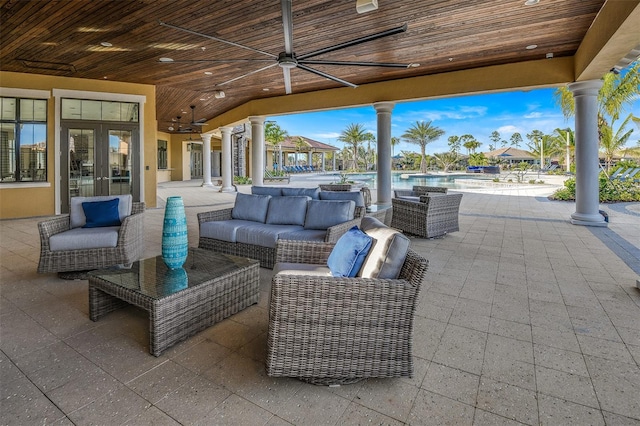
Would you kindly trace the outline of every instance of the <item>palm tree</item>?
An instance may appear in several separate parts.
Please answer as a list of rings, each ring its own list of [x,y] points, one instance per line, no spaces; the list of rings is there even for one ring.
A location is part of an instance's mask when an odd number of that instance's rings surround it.
[[[367,134],[370,132],[366,132],[363,125],[359,124],[354,124],[352,123],[344,130],[338,138],[338,140],[344,143],[351,149],[352,153],[352,157],[353,169],[357,171],[358,165],[358,149],[361,143],[367,140]]]
[[[566,172],[569,170],[569,165],[573,158],[575,150],[575,133],[572,129],[568,128],[562,129],[557,127],[550,136],[554,139],[555,143],[560,147],[564,147],[565,157],[564,162]],[[569,147],[567,151],[567,139]]]
[[[470,154],[468,163],[472,166],[477,166],[488,165],[488,160],[482,151],[481,153],[474,153]]]
[[[625,132],[626,125],[632,120],[633,115],[629,114],[614,134],[612,126],[606,125],[601,128],[601,134],[602,134],[600,147],[605,156],[605,160],[607,171],[610,171],[612,159],[615,153],[624,147],[633,132],[633,128]]]
[[[376,138],[370,131],[365,135],[366,137],[367,146],[364,157],[365,161],[365,171],[369,171],[369,164],[375,164],[375,148],[372,150],[371,145],[372,141],[375,145]]]
[[[426,152],[426,145],[436,140],[445,133],[445,131],[432,125],[432,121],[422,122],[424,121],[417,121],[414,125],[407,130],[402,136],[403,139],[410,143],[419,145],[421,149],[421,156],[420,169],[421,173],[426,173],[427,169]]]
[[[395,146],[399,145],[401,139],[397,137],[391,137],[392,157],[393,156],[395,156]]]
[[[640,95],[640,62],[636,62],[627,70],[621,74],[608,73],[602,78],[603,84],[598,93],[598,127],[600,128],[609,124],[606,117],[611,117],[611,122],[616,121],[625,106],[634,102]],[[557,89],[555,93],[556,102],[561,108],[565,119],[572,117],[575,112],[575,105],[573,96],[569,88],[565,86]],[[600,136],[602,139],[602,132]]]
[[[299,136],[295,139],[294,143],[296,151],[295,158],[295,165],[298,166],[299,164],[298,156],[299,152],[305,149],[308,149],[309,146],[305,139],[301,136]]]
[[[265,141],[269,144],[273,146],[273,152],[275,156],[275,148],[283,142],[288,135],[287,131],[283,129],[276,123],[272,121],[267,121],[265,127]],[[282,164],[277,164],[281,171],[282,169]],[[277,160],[279,163],[280,159]],[[276,162],[274,159],[274,163]]]
[[[475,153],[475,150],[481,146],[480,142],[476,140],[474,136],[469,134],[465,134],[460,137],[460,142],[464,148],[466,148],[468,152],[468,154]]]

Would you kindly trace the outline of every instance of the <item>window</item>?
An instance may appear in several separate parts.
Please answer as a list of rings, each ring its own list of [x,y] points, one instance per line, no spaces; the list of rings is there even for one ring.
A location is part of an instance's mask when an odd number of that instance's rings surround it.
[[[158,148],[157,146],[158,167],[159,171],[161,169],[167,169],[168,165],[167,148],[167,141],[163,140],[158,140],[157,142]]]
[[[27,99],[3,97],[0,100],[0,182],[43,182],[47,180],[47,101],[38,99]]]

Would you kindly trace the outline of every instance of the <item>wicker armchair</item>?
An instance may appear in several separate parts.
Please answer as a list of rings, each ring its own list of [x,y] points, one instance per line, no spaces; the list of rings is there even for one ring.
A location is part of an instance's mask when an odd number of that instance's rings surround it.
[[[41,248],[37,273],[83,271],[103,268],[120,264],[129,264],[140,259],[144,250],[144,216],[145,202],[132,202],[131,215],[123,219],[118,234],[117,247],[112,247],[72,250],[51,251],[49,240],[51,236],[66,231],[70,229],[70,215],[66,214],[38,223]]]
[[[427,261],[409,248],[398,279],[351,278],[336,278],[332,276],[276,274],[272,280],[269,319],[268,346],[266,368],[268,376],[283,377],[295,377],[316,384],[347,384],[363,378],[378,377],[413,377],[412,342],[414,314],[420,289],[427,267]],[[334,243],[287,241],[280,240],[277,249],[277,262],[325,265]]]
[[[392,198],[392,218],[391,227],[402,230],[403,232],[429,238],[441,236],[451,232],[459,231],[459,224],[458,219],[460,202],[462,198],[462,194],[444,194],[432,196],[424,195],[419,197],[419,201],[414,201],[396,198]]]
[[[442,193],[446,194],[448,192],[448,188],[444,187],[426,186],[418,186],[414,185],[411,190],[394,190],[394,197],[398,198],[403,197],[418,197],[422,195],[428,195],[428,193]],[[417,198],[414,200],[417,201]]]

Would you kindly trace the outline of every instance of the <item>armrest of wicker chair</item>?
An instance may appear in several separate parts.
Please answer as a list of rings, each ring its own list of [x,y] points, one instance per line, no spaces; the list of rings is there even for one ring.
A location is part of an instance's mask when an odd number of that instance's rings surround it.
[[[272,280],[269,314],[268,348],[266,366],[268,376],[296,377],[317,384],[344,384],[368,377],[411,377],[413,373],[412,347],[413,321],[417,300],[428,262],[409,249],[399,279],[351,278],[339,278],[327,276],[291,275],[276,274]],[[333,246],[321,243],[300,242],[296,244],[287,242],[278,243],[279,261],[297,263],[306,259],[313,259],[316,263],[329,254],[325,251]],[[322,255],[316,255],[315,251],[323,251]]]
[[[66,231],[70,229],[70,218],[69,214],[64,214],[50,219],[39,222],[38,225],[41,247],[41,252],[50,250],[49,241],[50,237],[56,234]]]
[[[462,198],[462,194],[443,194],[442,196],[426,197],[420,197],[421,202],[416,202],[399,199],[396,198],[392,199],[392,221],[391,226],[408,233],[428,238],[440,236],[450,232],[454,232],[459,230],[458,219],[460,202]]]
[[[126,246],[128,252],[137,253],[137,257],[141,257],[144,249],[144,216],[145,202],[134,202],[132,206],[132,214],[124,219],[120,227],[117,246]]]
[[[362,219],[362,217],[357,217],[349,221],[338,224],[328,228],[325,238],[326,242],[335,242],[344,234],[350,229],[354,226],[360,226]]]
[[[275,262],[299,263],[308,264],[326,264],[329,256],[335,245],[335,242],[321,242],[313,241],[291,240],[278,240],[276,247],[276,257]]]
[[[441,193],[448,193],[448,188],[444,187],[426,186],[413,186],[413,191],[420,194],[425,194],[430,192]]]

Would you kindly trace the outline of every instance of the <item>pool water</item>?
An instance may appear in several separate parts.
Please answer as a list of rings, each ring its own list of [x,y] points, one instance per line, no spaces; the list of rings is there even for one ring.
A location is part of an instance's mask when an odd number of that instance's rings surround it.
[[[459,182],[466,179],[481,180],[490,180],[490,178],[476,175],[457,174],[445,175],[427,175],[411,176],[406,173],[396,172],[392,172],[392,189],[412,189],[413,185],[428,186],[439,186],[454,189],[481,188],[481,185],[475,185],[471,182],[467,184]],[[348,174],[349,180],[363,182],[372,189],[377,188],[377,174],[374,172],[368,173]]]

